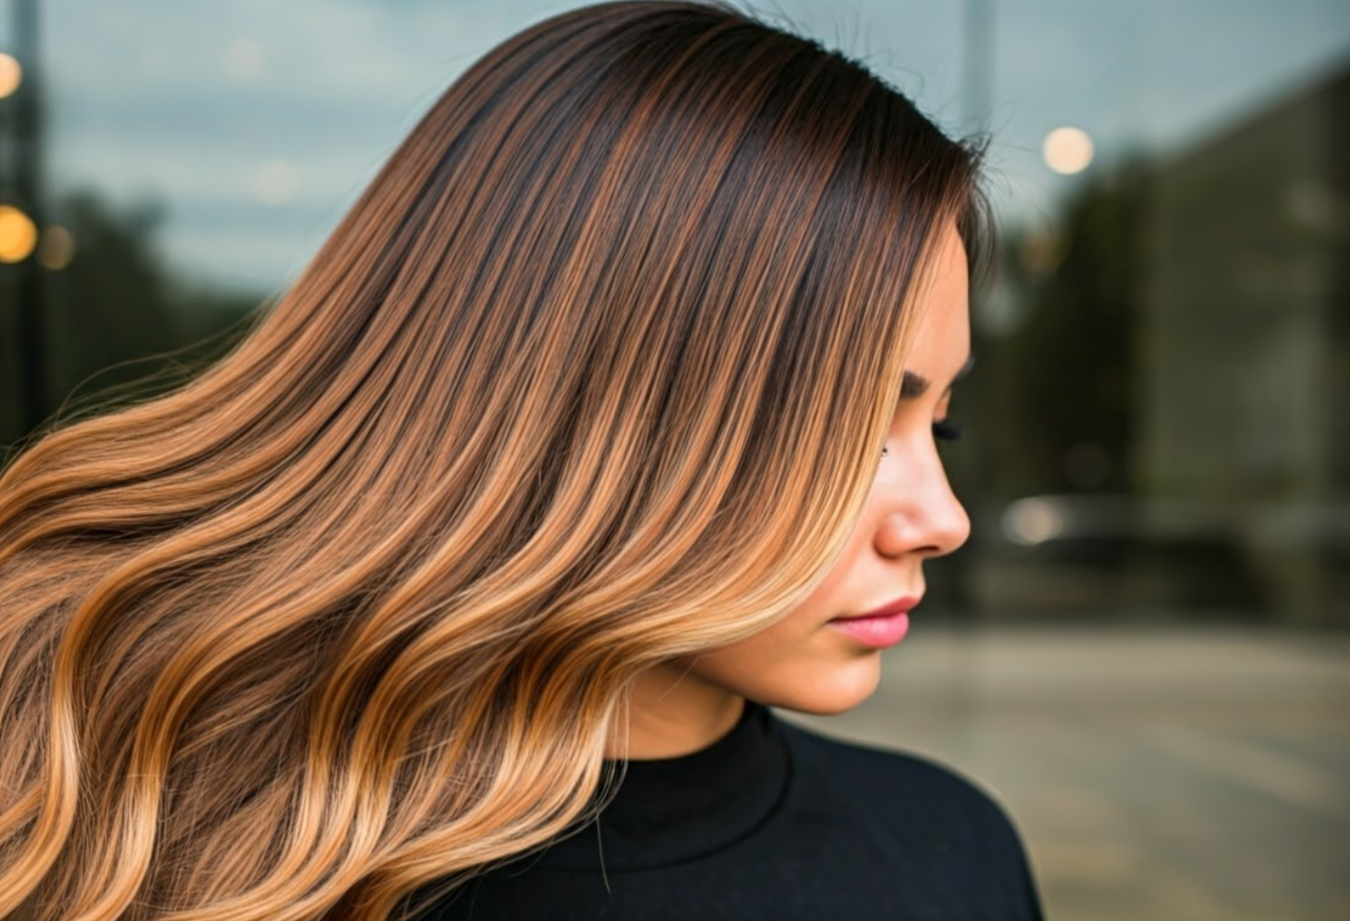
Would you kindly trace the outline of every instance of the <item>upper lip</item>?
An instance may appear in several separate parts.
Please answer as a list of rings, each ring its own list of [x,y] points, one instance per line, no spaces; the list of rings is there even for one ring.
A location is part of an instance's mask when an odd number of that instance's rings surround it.
[[[842,620],[893,616],[897,614],[907,612],[918,604],[921,596],[914,595],[898,598],[870,611],[852,615],[836,618]]]

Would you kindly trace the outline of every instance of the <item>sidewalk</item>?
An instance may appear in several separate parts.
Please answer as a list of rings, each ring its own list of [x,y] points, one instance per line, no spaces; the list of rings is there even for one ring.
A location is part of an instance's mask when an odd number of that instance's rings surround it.
[[[930,755],[977,779],[1006,805],[1027,840],[1049,918],[1089,921],[1342,921],[1350,917],[1350,637],[1240,628],[943,628],[917,620],[909,638],[886,654],[882,687],[864,706],[835,718],[793,718],[829,733]]]

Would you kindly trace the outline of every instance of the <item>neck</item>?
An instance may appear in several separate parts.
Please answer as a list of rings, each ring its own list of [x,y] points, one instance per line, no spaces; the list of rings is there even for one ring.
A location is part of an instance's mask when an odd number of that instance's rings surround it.
[[[741,717],[745,701],[743,697],[691,675],[684,667],[671,663],[655,666],[638,676],[630,690],[627,724],[616,726],[610,735],[605,756],[615,759],[644,760],[679,757],[704,749],[729,733]]]

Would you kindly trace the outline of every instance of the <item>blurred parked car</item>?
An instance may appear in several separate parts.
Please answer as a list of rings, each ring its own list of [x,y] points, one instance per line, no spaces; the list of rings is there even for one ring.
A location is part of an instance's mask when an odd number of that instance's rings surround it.
[[[1193,502],[1144,500],[1124,495],[1063,494],[1031,496],[976,514],[974,552],[966,570],[978,606],[999,616],[1046,616],[1119,614],[1133,619],[1166,620],[1184,612],[1259,620],[1294,606],[1335,613],[1350,599],[1350,507],[1283,504],[1234,507]]]

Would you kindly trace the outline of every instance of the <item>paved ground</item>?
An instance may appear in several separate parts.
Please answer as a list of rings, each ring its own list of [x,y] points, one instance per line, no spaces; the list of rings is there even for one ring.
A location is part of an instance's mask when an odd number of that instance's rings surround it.
[[[1049,918],[1088,921],[1345,921],[1350,918],[1350,636],[1250,629],[976,628],[961,631],[926,625],[916,616],[915,627],[901,646],[886,653],[883,686],[863,707],[838,717],[802,720],[826,732],[931,755],[970,775],[994,792],[1014,816],[1029,847]]]

